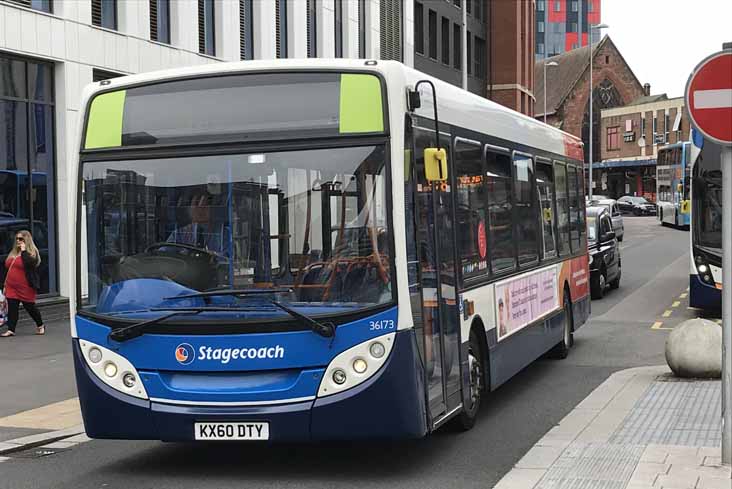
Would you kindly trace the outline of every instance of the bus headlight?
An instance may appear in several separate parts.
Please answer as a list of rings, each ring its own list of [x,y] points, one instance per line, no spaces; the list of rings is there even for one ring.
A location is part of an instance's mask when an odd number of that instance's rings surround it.
[[[345,391],[362,383],[377,373],[387,360],[392,348],[396,333],[389,333],[376,339],[372,339],[354,346],[338,354],[329,364],[323,377],[318,390],[318,397],[325,397]]]
[[[134,366],[124,357],[108,349],[85,340],[79,340],[79,344],[86,363],[93,374],[104,383],[114,389],[128,395],[143,399],[148,399],[148,395],[143,385],[139,381],[140,377]]]
[[[698,268],[699,273],[703,274],[707,272],[708,271],[708,267],[706,265],[702,264],[703,265],[699,265]]]

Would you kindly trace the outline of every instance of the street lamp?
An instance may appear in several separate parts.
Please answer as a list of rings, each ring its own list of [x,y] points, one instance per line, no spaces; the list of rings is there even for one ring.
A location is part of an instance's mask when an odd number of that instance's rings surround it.
[[[588,35],[589,39],[590,65],[589,88],[589,195],[589,200],[592,200],[593,190],[593,175],[592,171],[593,159],[593,80],[592,82],[593,63],[592,32],[594,28],[598,30],[610,27],[606,24],[598,24],[596,25],[590,25]]]
[[[543,71],[544,79],[544,112],[543,117],[545,125],[547,122],[547,102],[546,104],[547,96],[547,89],[548,85],[547,80],[547,66],[553,67],[558,66],[558,63],[553,61],[548,62],[547,63],[545,59]]]

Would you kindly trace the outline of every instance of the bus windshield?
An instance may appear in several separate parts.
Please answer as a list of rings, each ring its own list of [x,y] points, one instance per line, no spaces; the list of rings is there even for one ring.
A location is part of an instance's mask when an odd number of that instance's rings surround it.
[[[277,301],[309,308],[308,314],[335,314],[383,304],[392,301],[390,237],[387,221],[385,146],[379,145],[364,146],[313,150],[156,159],[83,162],[82,171],[84,187],[83,200],[87,249],[82,259],[88,270],[88,295],[81,310],[103,315],[131,315],[151,308],[204,306],[204,298],[172,300],[165,298],[205,291],[235,289],[278,289]],[[243,312],[253,301],[252,297],[206,297],[207,305],[230,305],[242,321],[266,317],[289,318],[286,313],[274,307],[249,307],[255,314]]]
[[[693,239],[695,244],[721,256],[722,238],[722,178],[719,161],[719,148],[716,144],[707,143],[702,150],[694,165],[694,179],[692,213],[694,234]]]

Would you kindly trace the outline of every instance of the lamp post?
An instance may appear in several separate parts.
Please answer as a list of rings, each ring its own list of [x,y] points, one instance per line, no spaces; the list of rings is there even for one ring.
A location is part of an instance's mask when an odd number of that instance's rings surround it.
[[[550,67],[558,66],[558,63],[553,61],[548,62],[547,63],[545,59],[543,70],[544,82],[544,112],[543,117],[545,125],[547,122],[547,90],[548,86],[547,79],[547,66],[552,66]]]
[[[588,34],[589,40],[590,63],[589,82],[589,194],[589,199],[592,200],[593,190],[593,175],[592,171],[593,161],[593,82],[592,80],[593,64],[592,32],[594,28],[598,30],[610,27],[606,24],[598,24],[596,25],[590,25]]]

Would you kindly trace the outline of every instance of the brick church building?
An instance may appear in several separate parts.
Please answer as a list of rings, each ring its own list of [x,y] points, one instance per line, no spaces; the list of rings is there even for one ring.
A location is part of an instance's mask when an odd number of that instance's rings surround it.
[[[556,56],[537,61],[534,68],[535,117],[542,121],[544,117],[544,94],[546,89],[546,107],[547,123],[582,138],[585,145],[585,162],[589,162],[589,100],[588,96],[590,55],[590,46],[584,46]],[[600,162],[601,143],[600,118],[602,109],[624,106],[644,96],[644,88],[610,38],[606,35],[601,41],[592,46],[593,66],[593,162]],[[554,61],[558,66],[546,66],[547,79],[544,81],[544,64]]]

